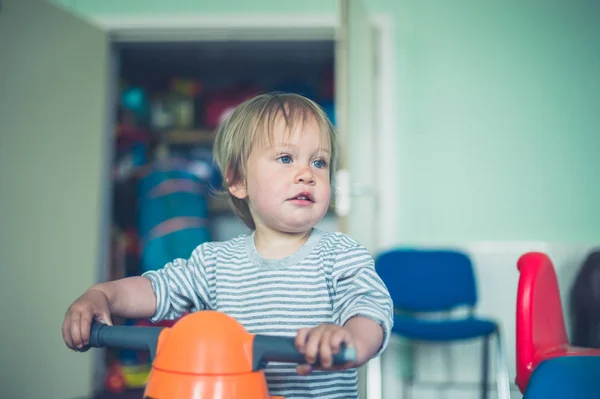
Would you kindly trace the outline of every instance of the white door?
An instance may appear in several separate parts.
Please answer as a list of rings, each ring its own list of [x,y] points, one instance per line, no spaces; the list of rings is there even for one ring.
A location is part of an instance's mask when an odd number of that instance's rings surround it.
[[[377,205],[376,184],[377,159],[375,151],[377,136],[377,128],[375,117],[376,96],[374,31],[362,0],[340,0],[339,15],[340,16],[336,42],[336,119],[341,143],[340,172],[337,179],[338,187],[337,205],[340,230],[350,235],[375,255],[377,248]],[[379,359],[375,359],[359,370],[359,397],[369,399],[381,399],[380,365]]]
[[[374,111],[376,102],[375,81],[375,51],[373,27],[364,8],[363,0],[340,0],[340,14],[339,29],[336,41],[336,119],[339,131],[341,153],[338,198],[339,207],[340,229],[352,236],[371,251],[375,251],[377,235],[376,228],[377,215],[375,178],[377,164],[375,151],[377,134]]]
[[[68,350],[62,342],[61,327],[66,307],[97,279],[101,254],[104,205],[108,143],[107,109],[108,39],[105,33],[44,0],[5,0],[0,3],[0,292],[2,330],[0,344],[0,358],[6,367],[2,372],[0,396],[8,398],[73,398],[90,397],[94,354],[76,354]]]

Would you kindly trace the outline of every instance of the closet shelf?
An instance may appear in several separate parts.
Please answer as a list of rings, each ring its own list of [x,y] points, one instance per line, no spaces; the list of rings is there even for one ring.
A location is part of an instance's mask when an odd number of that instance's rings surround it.
[[[207,145],[212,145],[214,140],[215,132],[216,131],[203,129],[192,129],[188,130],[178,129],[164,130],[158,134],[159,141],[160,141],[166,144],[175,145],[198,145],[202,144]]]

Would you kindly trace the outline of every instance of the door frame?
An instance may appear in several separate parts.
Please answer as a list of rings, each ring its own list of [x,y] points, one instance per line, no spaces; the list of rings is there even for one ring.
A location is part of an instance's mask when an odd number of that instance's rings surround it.
[[[275,15],[259,14],[251,16],[243,15],[198,15],[135,16],[97,16],[91,17],[92,22],[106,30],[112,43],[137,42],[162,42],[238,40],[272,40],[276,36],[280,40],[337,40],[339,21],[336,15]],[[377,169],[383,172],[377,174],[376,187],[378,210],[376,223],[375,252],[395,246],[399,240],[398,215],[400,193],[396,179],[392,180],[383,171],[393,172],[398,169],[397,156],[400,142],[395,115],[398,104],[396,102],[395,33],[392,16],[382,13],[373,13],[370,17],[376,43],[375,47],[376,93],[376,155]],[[367,371],[367,398],[372,399],[382,398],[381,364],[379,359],[374,359],[369,364]]]
[[[92,21],[106,30],[112,43],[158,41],[167,42],[171,41],[270,40],[277,36],[279,40],[336,40],[336,33],[339,21],[335,15],[241,15],[199,15],[135,16],[104,16],[92,17]],[[395,34],[392,16],[382,13],[375,13],[370,16],[376,39],[377,105],[376,155],[379,170],[397,171],[396,155],[398,152],[399,142],[394,115],[396,108]],[[394,246],[398,241],[398,213],[399,185],[384,179],[385,173],[381,172],[376,182],[378,197],[379,215],[376,224],[379,235],[376,239],[376,249],[381,250]]]

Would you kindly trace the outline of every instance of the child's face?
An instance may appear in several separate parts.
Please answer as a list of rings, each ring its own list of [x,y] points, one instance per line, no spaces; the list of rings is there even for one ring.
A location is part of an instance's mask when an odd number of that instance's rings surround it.
[[[299,233],[307,231],[321,220],[329,207],[331,191],[329,173],[330,149],[314,118],[307,119],[304,123],[294,127],[291,133],[287,132],[284,120],[280,117],[274,127],[272,145],[267,143],[255,145],[248,158],[246,183],[232,187],[231,193],[238,198],[248,197],[251,214],[258,229],[262,226],[278,231],[289,233]]]

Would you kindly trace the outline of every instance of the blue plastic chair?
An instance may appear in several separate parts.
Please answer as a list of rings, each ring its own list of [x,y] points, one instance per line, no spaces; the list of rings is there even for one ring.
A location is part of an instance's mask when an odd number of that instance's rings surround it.
[[[549,359],[541,363],[532,374],[523,397],[525,399],[563,399],[568,398],[587,399],[598,398],[600,395],[600,357],[594,356],[568,356]]]
[[[396,313],[392,333],[414,342],[449,343],[480,338],[483,342],[481,386],[481,398],[488,398],[489,352],[489,344],[493,336],[497,338],[498,363],[496,383],[499,398],[510,398],[509,378],[499,326],[492,320],[476,317],[474,313],[477,302],[476,280],[471,260],[468,256],[461,252],[449,250],[429,250],[395,249],[380,254],[376,260],[376,270],[386,285],[393,300]],[[448,312],[465,306],[469,311],[468,316],[461,318],[449,317],[422,317],[433,312]],[[414,376],[410,375],[405,380],[405,393],[409,393],[415,382]]]

